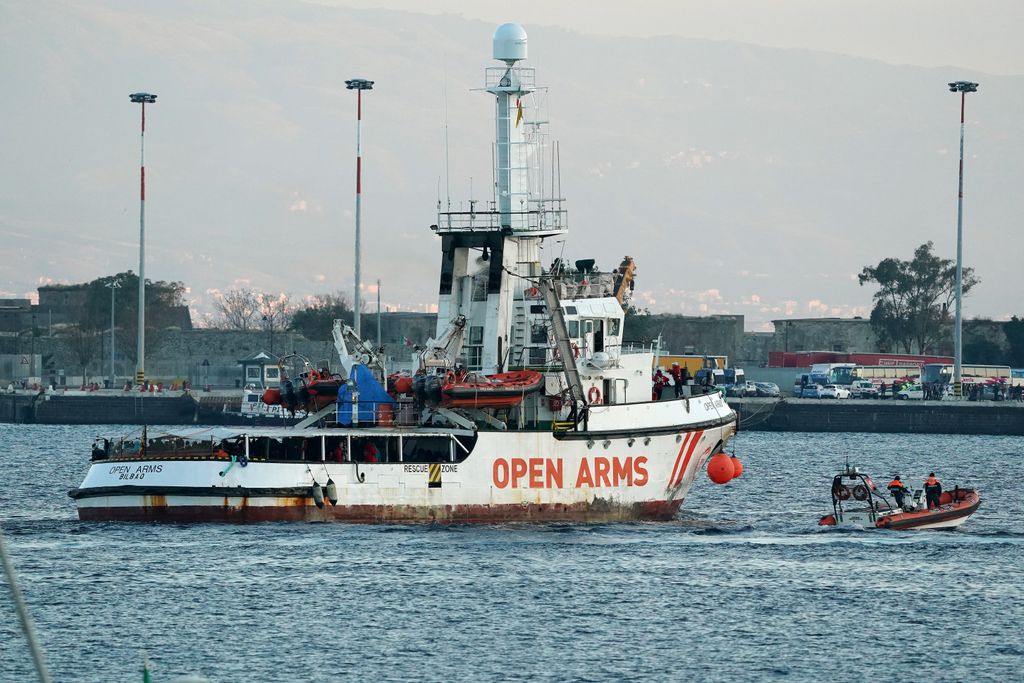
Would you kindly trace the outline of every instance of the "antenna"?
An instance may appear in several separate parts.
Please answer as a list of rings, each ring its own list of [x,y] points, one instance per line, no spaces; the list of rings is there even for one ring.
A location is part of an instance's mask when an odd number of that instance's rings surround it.
[[[555,145],[557,161],[557,188],[558,192],[557,196],[560,207],[561,205],[562,196],[561,185],[560,162],[560,140]]]
[[[443,105],[444,126],[443,133],[444,141],[445,177],[446,199],[449,212],[451,208],[450,179],[449,154],[448,121],[447,79],[447,56],[445,52],[443,56],[444,72]]]

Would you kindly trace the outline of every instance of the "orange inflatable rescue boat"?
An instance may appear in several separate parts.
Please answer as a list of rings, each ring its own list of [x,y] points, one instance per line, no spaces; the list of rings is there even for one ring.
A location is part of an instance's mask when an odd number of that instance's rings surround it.
[[[824,526],[849,525],[899,530],[908,529],[949,529],[958,527],[977,511],[981,501],[977,489],[957,487],[940,493],[937,507],[929,508],[922,490],[915,490],[901,508],[890,501],[878,489],[870,477],[847,464],[846,468],[834,477],[831,490],[833,513],[822,517],[818,524]]]

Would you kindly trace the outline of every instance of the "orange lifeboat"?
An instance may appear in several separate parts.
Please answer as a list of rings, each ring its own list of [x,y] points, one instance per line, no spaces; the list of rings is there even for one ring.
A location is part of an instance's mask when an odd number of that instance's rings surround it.
[[[442,405],[449,407],[499,408],[516,406],[521,403],[527,394],[540,390],[543,385],[543,373],[531,370],[485,375],[469,373],[457,379],[453,372],[446,375],[441,385]]]

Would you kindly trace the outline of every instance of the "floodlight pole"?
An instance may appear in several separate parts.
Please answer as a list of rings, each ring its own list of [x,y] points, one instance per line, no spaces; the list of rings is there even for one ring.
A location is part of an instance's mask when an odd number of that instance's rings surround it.
[[[137,344],[136,383],[141,385],[145,383],[144,361],[145,345],[145,277],[144,268],[145,256],[144,239],[145,233],[144,229],[145,183],[144,158],[145,104],[150,103],[155,103],[156,95],[142,92],[130,94],[131,102],[141,104],[141,130],[140,141],[141,145],[140,166],[140,224],[139,291]]]
[[[110,388],[114,390],[116,377],[115,368],[115,293],[116,289],[121,287],[120,281],[115,279],[105,285],[106,287],[110,288],[111,294],[111,316],[110,339]]]
[[[957,226],[955,321],[954,332],[954,396],[958,398],[962,397],[962,304],[963,284],[962,280],[963,204],[963,178],[964,156],[965,118],[965,97],[968,92],[976,92],[979,84],[966,81],[956,81],[948,84],[951,92],[961,93],[960,141]]]
[[[360,246],[361,218],[361,98],[363,90],[371,90],[375,82],[360,78],[345,80],[347,90],[357,90],[357,154],[356,177],[355,228],[355,246],[354,261],[355,265],[354,310],[354,319],[353,330],[357,338],[361,336],[360,311],[361,291],[360,293],[361,277]]]

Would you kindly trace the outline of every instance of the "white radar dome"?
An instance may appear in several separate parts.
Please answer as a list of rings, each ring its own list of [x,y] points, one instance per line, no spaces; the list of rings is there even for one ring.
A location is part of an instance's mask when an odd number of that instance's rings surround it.
[[[507,23],[498,27],[494,34],[493,41],[493,58],[509,63],[527,59],[527,33],[521,25],[513,23]]]

